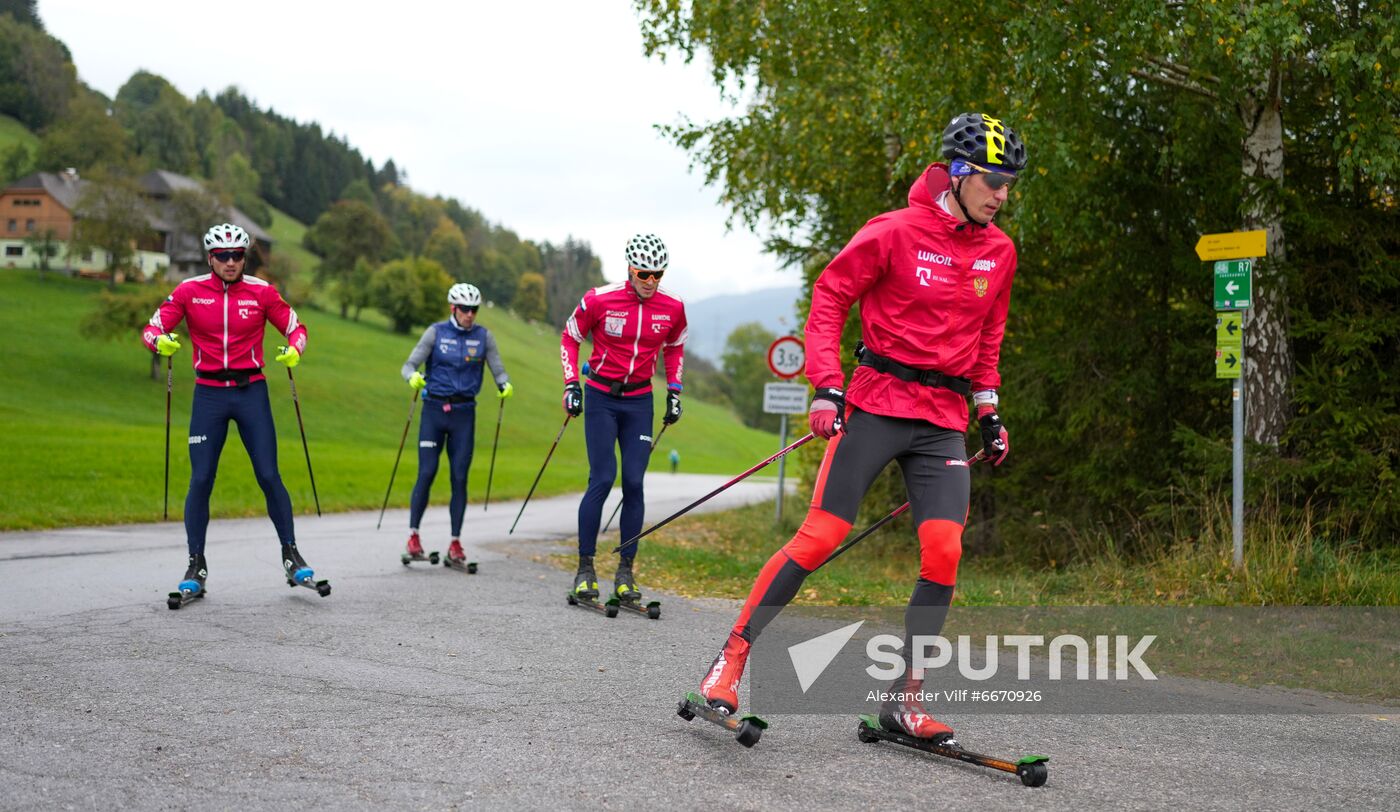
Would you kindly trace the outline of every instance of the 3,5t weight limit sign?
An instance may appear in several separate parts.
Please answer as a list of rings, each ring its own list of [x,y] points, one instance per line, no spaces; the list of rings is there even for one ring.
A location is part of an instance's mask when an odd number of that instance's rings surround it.
[[[767,358],[768,366],[775,376],[786,380],[794,378],[802,372],[805,366],[805,349],[802,341],[794,336],[785,336],[777,339],[768,347]]]

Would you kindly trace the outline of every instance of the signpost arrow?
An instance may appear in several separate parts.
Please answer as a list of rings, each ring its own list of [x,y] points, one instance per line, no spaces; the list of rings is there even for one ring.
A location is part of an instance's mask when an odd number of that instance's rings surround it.
[[[1239,285],[1232,280],[1225,285],[1225,289],[1228,294],[1233,295],[1239,290]]]
[[[1265,256],[1267,252],[1267,233],[1263,230],[1242,232],[1233,232],[1202,235],[1194,248],[1201,261],[1239,259]]]

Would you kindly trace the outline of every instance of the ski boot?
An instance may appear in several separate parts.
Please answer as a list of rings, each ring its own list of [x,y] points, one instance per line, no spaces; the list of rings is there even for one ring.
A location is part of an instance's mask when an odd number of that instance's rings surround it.
[[[930,716],[917,698],[922,688],[922,682],[910,679],[902,682],[902,687],[892,692],[892,696],[882,704],[878,720],[884,730],[905,735],[950,747],[958,747],[951,728]]]
[[[738,690],[750,650],[750,642],[736,633],[731,632],[724,647],[712,664],[701,684],[699,693],[706,701],[709,706],[727,714],[733,714],[738,708]]]
[[[401,554],[401,563],[405,566],[414,561],[426,561],[432,564],[438,564],[440,554],[436,551],[425,553],[418,531],[411,531],[405,552]]]
[[[207,563],[204,554],[189,555],[187,571],[178,587],[178,591],[169,593],[167,601],[168,609],[177,610],[185,604],[204,596],[205,592],[205,582],[207,578]]]
[[[619,611],[619,601],[611,596],[606,603],[599,603],[600,589],[594,569],[592,556],[580,556],[573,588],[566,595],[566,603],[571,606],[578,606],[600,612],[609,618],[615,618]]]
[[[475,574],[477,570],[477,562],[466,560],[465,552],[458,538],[453,538],[442,562],[445,567],[462,570],[470,574]]]
[[[572,593],[576,597],[595,602],[600,593],[599,586],[593,564],[593,556],[580,556]]]
[[[614,596],[624,603],[630,602],[634,603],[640,600],[641,593],[636,584],[632,569],[632,558],[621,558],[614,577]]]
[[[315,590],[323,597],[330,595],[331,587],[327,580],[314,581],[315,572],[303,558],[295,544],[281,546],[281,559],[287,581],[289,587],[303,586]]]
[[[636,584],[632,569],[632,558],[621,558],[615,575],[613,597],[618,603],[619,608],[638,614],[643,615],[653,620],[660,619],[661,605],[659,601],[652,601],[644,605],[640,601],[641,593]]]

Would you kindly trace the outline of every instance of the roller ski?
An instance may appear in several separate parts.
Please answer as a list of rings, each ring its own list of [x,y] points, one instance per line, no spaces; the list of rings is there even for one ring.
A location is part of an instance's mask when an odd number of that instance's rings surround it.
[[[600,591],[593,565],[592,556],[580,556],[573,588],[566,595],[566,603],[571,606],[578,606],[600,612],[610,619],[617,616],[620,604],[617,598],[611,598],[605,603],[598,602]]]
[[[645,616],[653,620],[659,619],[661,612],[661,605],[659,601],[652,601],[645,604],[641,603],[641,593],[636,585],[632,570],[632,559],[622,558],[615,575],[613,596],[617,601],[619,608],[631,612]]]
[[[746,748],[756,745],[768,723],[761,718],[751,714],[737,715],[739,686],[750,650],[750,641],[731,631],[724,647],[712,663],[701,684],[699,692],[690,692],[680,702],[676,713],[687,722],[698,716],[735,733],[736,740]]]
[[[467,561],[464,551],[458,539],[453,539],[445,556],[441,562],[445,567],[462,571],[472,575],[478,572],[478,564],[474,561]]]
[[[167,605],[170,610],[177,610],[188,603],[203,598],[206,593],[205,583],[207,578],[207,563],[203,554],[190,556],[187,570],[176,591],[168,594]]]
[[[934,719],[917,703],[887,702],[879,715],[861,715],[857,728],[857,738],[864,743],[887,741],[932,754],[1016,774],[1025,786],[1036,787],[1044,785],[1048,777],[1047,756],[1031,755],[1013,761],[982,755],[963,749],[954,737],[950,728]]]
[[[419,534],[415,532],[410,535],[405,552],[401,554],[401,562],[406,568],[412,561],[425,562],[435,565],[439,563],[439,554],[436,550],[425,554],[420,539]]]
[[[709,703],[699,693],[689,692],[679,703],[676,714],[688,722],[697,716],[734,733],[737,742],[747,748],[751,748],[759,742],[763,730],[768,727],[768,723],[760,717],[752,714],[734,715]]]
[[[281,549],[281,558],[288,586],[293,588],[300,586],[315,590],[322,597],[328,596],[331,592],[331,586],[328,580],[315,580],[314,571],[302,557],[296,545],[283,545]]]

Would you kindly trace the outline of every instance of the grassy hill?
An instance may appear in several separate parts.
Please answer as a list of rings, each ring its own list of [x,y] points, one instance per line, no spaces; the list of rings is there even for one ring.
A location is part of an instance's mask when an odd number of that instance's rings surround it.
[[[39,141],[38,137],[17,120],[9,116],[0,114],[0,153],[16,143],[20,143],[26,146],[31,152],[31,156],[37,152]]]
[[[274,241],[273,249],[274,255],[281,255],[290,257],[296,265],[299,273],[310,276],[320,261],[316,256],[303,247],[302,242],[307,226],[284,212],[268,204],[268,208],[274,217],[271,225],[266,229]]]
[[[91,308],[102,285],[54,277],[42,282],[33,271],[0,272],[0,333],[8,337],[0,404],[3,444],[0,449],[0,529],[160,520],[162,503],[165,385],[149,378],[149,356],[135,335],[125,342],[99,342],[80,335],[79,321]],[[396,335],[379,326],[342,321],[333,314],[305,309],[301,314],[311,333],[307,356],[295,374],[322,507],[326,510],[377,509],[381,504],[412,394],[397,373],[418,335]],[[524,497],[562,421],[556,328],[519,321],[501,310],[483,309],[479,320],[496,334],[517,394],[506,406],[492,500]],[[683,420],[667,432],[654,463],[661,466],[672,447],[680,452],[683,472],[737,473],[778,448],[776,436],[745,428],[729,411],[688,400]],[[281,469],[298,513],[315,511],[285,371],[269,359],[269,387],[278,428]],[[261,515],[265,507],[241,445],[231,430],[210,508],[217,517]],[[187,430],[193,383],[188,344],[176,357],[171,440],[171,520],[181,517],[188,475]],[[587,478],[582,426],[572,421],[539,487],[540,495],[581,490]],[[478,412],[477,450],[468,488],[473,510],[481,510],[497,411],[495,399],[488,396]],[[418,466],[410,437],[389,504],[405,507]],[[434,491],[434,503],[446,503],[445,462]],[[267,349],[280,338],[269,330]]]

